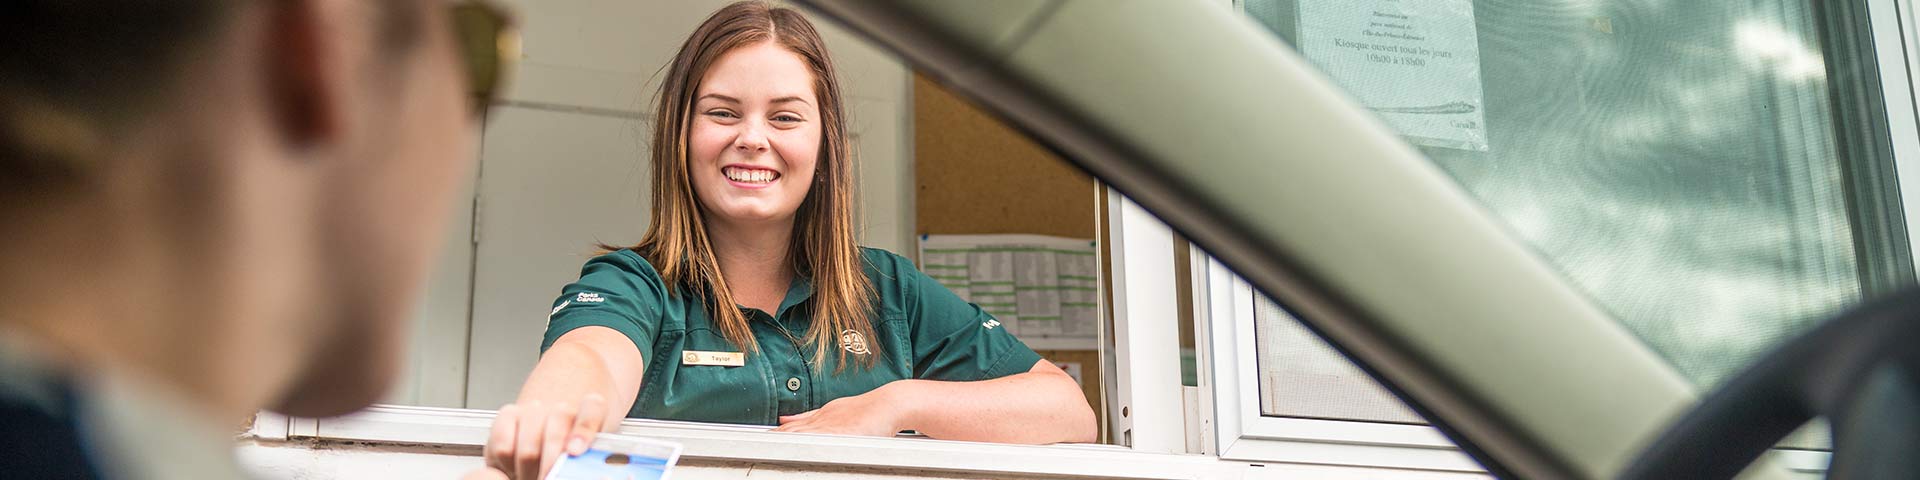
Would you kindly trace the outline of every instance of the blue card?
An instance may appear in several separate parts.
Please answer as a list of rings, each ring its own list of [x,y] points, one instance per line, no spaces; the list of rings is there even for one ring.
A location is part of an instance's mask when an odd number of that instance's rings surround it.
[[[603,433],[598,435],[588,450],[581,454],[560,459],[549,473],[545,480],[668,480],[672,468],[677,462],[681,446],[675,443],[630,436]]]

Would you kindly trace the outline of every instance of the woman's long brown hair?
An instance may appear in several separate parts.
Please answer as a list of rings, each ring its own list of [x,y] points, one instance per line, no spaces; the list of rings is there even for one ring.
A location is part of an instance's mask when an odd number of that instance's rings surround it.
[[[809,279],[813,287],[812,320],[803,342],[812,346],[815,369],[824,364],[827,351],[839,350],[839,373],[847,364],[847,352],[840,347],[842,333],[851,332],[865,339],[871,354],[856,359],[861,367],[871,367],[880,352],[871,319],[874,292],[863,271],[853,223],[853,169],[842,98],[833,65],[820,36],[810,22],[794,10],[773,7],[755,0],[731,4],[714,13],[691,34],[671,63],[660,90],[652,134],[652,224],[639,244],[631,248],[658,268],[663,280],[709,300],[708,310],[723,337],[748,351],[759,352],[744,312],[737,307],[714,253],[692,182],[687,140],[693,104],[705,73],[721,55],[740,47],[772,42],[800,56],[811,69],[824,132],[816,179],[798,209],[788,255],[796,273]]]

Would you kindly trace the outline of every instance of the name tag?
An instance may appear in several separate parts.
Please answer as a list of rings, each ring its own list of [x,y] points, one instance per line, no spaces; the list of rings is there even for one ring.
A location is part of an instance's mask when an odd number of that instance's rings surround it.
[[[744,365],[744,354],[740,352],[689,351],[683,351],[682,360],[683,364],[690,365],[703,365],[737,367]]]

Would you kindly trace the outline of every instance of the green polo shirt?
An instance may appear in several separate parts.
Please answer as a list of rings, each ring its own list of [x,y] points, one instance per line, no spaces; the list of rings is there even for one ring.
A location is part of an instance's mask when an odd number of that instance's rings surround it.
[[[623,333],[638,347],[646,363],[642,385],[629,417],[708,422],[776,425],[777,417],[814,410],[837,398],[863,394],[892,381],[907,379],[970,381],[991,379],[1029,371],[1041,358],[976,305],[970,304],[915,268],[910,261],[883,250],[861,248],[864,272],[876,291],[878,303],[871,319],[877,339],[842,338],[841,348],[881,356],[870,370],[853,363],[837,375],[838,352],[827,353],[827,365],[810,369],[812,346],[802,344],[811,325],[811,284],[796,278],[775,313],[742,307],[761,351],[747,353],[724,338],[706,310],[706,302],[664,282],[653,267],[632,250],[615,251],[587,261],[577,282],[567,285],[553,304],[541,350],[545,350],[568,331],[587,326],[604,326]],[[744,352],[743,366],[714,365],[707,361],[685,362],[687,352]]]

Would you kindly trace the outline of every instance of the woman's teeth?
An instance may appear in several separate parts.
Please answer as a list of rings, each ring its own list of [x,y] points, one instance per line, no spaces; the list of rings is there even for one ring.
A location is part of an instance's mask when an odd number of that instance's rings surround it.
[[[769,183],[780,176],[772,170],[752,169],[730,167],[723,169],[724,176],[733,181],[747,183]]]

